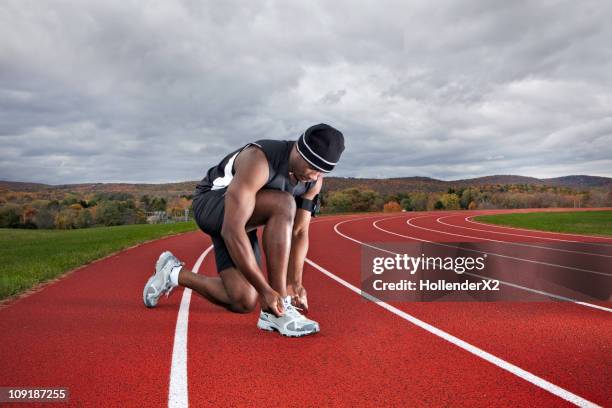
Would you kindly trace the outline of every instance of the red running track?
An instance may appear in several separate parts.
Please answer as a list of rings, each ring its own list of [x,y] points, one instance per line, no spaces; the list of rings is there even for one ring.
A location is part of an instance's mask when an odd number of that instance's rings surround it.
[[[235,316],[193,294],[188,312],[186,371],[171,370],[177,318],[184,290],[176,290],[153,311],[142,306],[141,291],[161,250],[170,249],[191,267],[211,243],[205,234],[196,232],[148,243],[82,268],[40,291],[0,309],[0,386],[70,388],[70,406],[166,406],[188,401],[190,406],[350,406],[566,406],[571,398],[580,405],[611,406],[612,350],[611,302],[598,302],[599,309],[569,302],[429,303],[394,303],[387,309],[368,301],[319,270],[323,269],[359,288],[360,281],[360,241],[371,242],[429,240],[441,242],[467,241],[464,237],[443,234],[449,232],[484,239],[523,242],[535,235],[539,244],[554,239],[600,243],[596,245],[570,243],[585,252],[612,254],[612,240],[501,228],[466,222],[464,218],[486,212],[451,212],[355,215],[317,218],[311,225],[309,259],[320,267],[305,265],[305,285],[309,291],[312,318],[321,322],[321,334],[294,340],[256,330],[257,313]],[[214,274],[214,258],[210,252],[202,261],[199,273]],[[471,346],[499,359],[497,364],[465,349]],[[170,388],[183,380],[186,386],[169,400]],[[424,330],[421,321],[441,331],[443,336]],[[463,348],[443,337],[465,341]],[[527,237],[499,234],[494,232],[518,233]]]

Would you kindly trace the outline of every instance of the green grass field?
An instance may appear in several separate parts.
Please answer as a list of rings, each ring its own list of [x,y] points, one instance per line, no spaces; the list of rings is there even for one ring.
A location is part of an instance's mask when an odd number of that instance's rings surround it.
[[[554,232],[571,233],[593,235],[612,236],[612,211],[583,211],[579,212],[543,212],[489,215],[473,217],[475,221],[521,228],[550,231]]]
[[[196,230],[197,226],[193,221],[171,224],[145,225],[134,225],[68,230],[38,230],[0,229],[0,300],[26,291],[38,283],[52,279],[77,267],[115,252],[142,242],[173,234]]]

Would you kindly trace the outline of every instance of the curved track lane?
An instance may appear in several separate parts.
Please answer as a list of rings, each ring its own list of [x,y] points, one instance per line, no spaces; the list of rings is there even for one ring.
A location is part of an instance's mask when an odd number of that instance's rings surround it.
[[[579,398],[578,404],[611,405],[610,382],[612,326],[609,312],[565,302],[513,303],[392,303],[400,315],[367,300],[320,272],[317,266],[358,287],[360,283],[360,240],[369,243],[411,241],[389,232],[442,242],[455,242],[463,238],[420,229],[405,223],[410,217],[423,216],[418,225],[429,229],[474,236],[478,239],[512,240],[516,237],[488,232],[488,227],[458,219],[469,213],[435,212],[396,215],[374,214],[317,218],[311,225],[310,263],[305,266],[304,278],[311,304],[311,317],[321,323],[322,333],[307,338],[289,339],[256,330],[257,314],[236,315],[228,313],[193,294],[182,332],[176,322],[184,290],[177,290],[152,311],[142,307],[141,290],[160,251],[170,249],[191,267],[201,258],[199,273],[215,275],[213,253],[202,256],[211,241],[200,231],[145,244],[83,268],[38,292],[0,310],[0,360],[5,368],[0,375],[0,386],[62,386],[71,388],[71,406],[240,406],[388,405],[395,406],[489,405],[562,406],[569,402],[405,319],[403,312],[530,373]],[[177,358],[175,339],[184,335],[185,365],[183,388],[174,386],[182,371],[170,369]],[[541,236],[560,237],[554,234],[538,234],[539,244],[546,242]],[[595,250],[604,255],[609,253],[605,245]],[[595,251],[594,247],[584,246],[579,251]],[[169,399],[171,386],[178,395]],[[533,234],[514,230],[503,232]]]

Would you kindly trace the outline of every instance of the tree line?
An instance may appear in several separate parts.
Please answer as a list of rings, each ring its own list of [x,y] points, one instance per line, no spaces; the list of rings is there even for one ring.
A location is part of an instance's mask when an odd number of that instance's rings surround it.
[[[374,212],[456,210],[542,208],[561,207],[565,208],[582,207],[607,207],[612,206],[612,191],[608,189],[594,189],[578,192],[566,187],[551,187],[524,185],[503,185],[499,186],[469,187],[456,189],[450,188],[445,192],[434,192],[412,191],[386,195],[370,190],[364,190],[353,188],[337,191],[326,192],[322,198],[322,212],[332,213],[351,212]]]
[[[322,194],[321,213],[362,212],[377,212],[451,210],[540,208],[559,207],[612,207],[612,193],[610,189],[593,188],[583,191],[576,191],[567,187],[556,187],[520,184],[499,185],[453,188],[438,192],[413,191],[384,194],[368,189],[352,188],[336,191],[329,191]],[[0,228],[67,229],[145,223],[152,213],[163,211],[170,216],[183,216],[185,210],[191,207],[192,195],[185,194],[168,197],[142,195],[138,197],[131,193],[119,192],[102,192],[91,195],[69,193],[60,198],[28,193],[8,192],[0,195]]]
[[[22,196],[20,200],[12,202],[0,202],[0,228],[58,229],[69,229],[146,223],[148,216],[152,213],[161,211],[177,216],[184,214],[184,208],[189,208],[191,196],[183,196],[175,198],[169,200],[163,197],[151,197],[145,194],[138,199],[133,194],[118,192],[105,192],[96,194],[88,199],[82,198],[74,194],[70,194],[61,200],[55,199],[48,200]]]

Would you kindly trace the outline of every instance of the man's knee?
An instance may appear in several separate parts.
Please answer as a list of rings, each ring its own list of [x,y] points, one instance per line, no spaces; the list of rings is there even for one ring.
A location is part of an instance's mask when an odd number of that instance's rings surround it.
[[[296,205],[295,198],[290,194],[286,192],[279,192],[276,198],[275,202],[275,206],[273,215],[286,218],[287,219],[293,221],[296,211]]]
[[[234,267],[231,267],[220,271],[220,275],[226,292],[230,300],[229,309],[230,310],[237,313],[247,313],[253,311],[257,305],[258,297],[257,291],[248,282],[238,269]]]
[[[281,191],[264,189],[257,193],[256,205],[253,214],[247,224],[247,230],[268,224],[272,219],[276,222],[283,221],[281,222],[292,223],[294,219],[296,211],[296,207],[295,198],[289,193]]]
[[[258,298],[257,293],[253,288],[243,291],[233,300],[232,305],[232,311],[239,313],[249,313],[256,309],[257,302]]]

